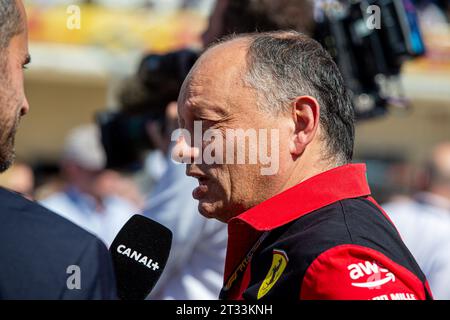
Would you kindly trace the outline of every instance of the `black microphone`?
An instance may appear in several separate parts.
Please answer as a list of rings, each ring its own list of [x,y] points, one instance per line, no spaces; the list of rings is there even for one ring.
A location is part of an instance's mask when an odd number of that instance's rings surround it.
[[[114,240],[109,250],[111,254],[115,271],[118,295],[121,300],[144,300],[153,288],[164,270],[170,252],[172,240],[172,232],[162,225],[141,215],[134,215],[129,220],[122,228]]]

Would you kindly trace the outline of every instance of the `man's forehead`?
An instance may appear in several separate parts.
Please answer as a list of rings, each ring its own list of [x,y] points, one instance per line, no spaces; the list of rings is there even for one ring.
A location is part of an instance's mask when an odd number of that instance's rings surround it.
[[[225,84],[218,79],[203,77],[196,77],[191,79],[182,92],[182,96],[179,102],[179,107],[181,107],[196,118],[207,120],[212,120],[217,121],[229,115],[230,107],[232,104],[232,92],[236,92],[236,89],[231,88]]]
[[[223,96],[229,91],[243,85],[243,75],[246,69],[246,54],[248,46],[247,42],[242,39],[237,39],[215,46],[204,53],[197,62],[186,79],[180,97],[180,102],[200,100],[203,96],[212,96],[216,95]]]
[[[225,91],[217,87],[215,83],[206,80],[203,82],[191,82],[186,88],[183,94],[183,97],[179,104],[181,106],[187,111],[198,118],[213,120],[218,120],[228,114],[228,107],[229,103],[227,98],[229,94]]]

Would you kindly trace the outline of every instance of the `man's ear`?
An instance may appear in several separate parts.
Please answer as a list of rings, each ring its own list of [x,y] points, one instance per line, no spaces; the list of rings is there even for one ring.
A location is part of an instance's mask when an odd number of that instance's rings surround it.
[[[290,153],[294,156],[300,156],[304,151],[307,145],[314,139],[319,125],[320,111],[320,106],[316,99],[310,96],[299,96],[292,103],[292,117],[295,127],[289,147]]]

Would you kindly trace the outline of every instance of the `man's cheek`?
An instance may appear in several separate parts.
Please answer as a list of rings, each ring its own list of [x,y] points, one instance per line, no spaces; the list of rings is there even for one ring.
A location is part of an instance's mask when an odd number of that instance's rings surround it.
[[[25,79],[24,78],[23,71],[21,68],[20,71],[15,73],[15,76],[13,76],[12,80],[14,91],[23,99],[21,99],[22,101],[25,97],[24,84]]]

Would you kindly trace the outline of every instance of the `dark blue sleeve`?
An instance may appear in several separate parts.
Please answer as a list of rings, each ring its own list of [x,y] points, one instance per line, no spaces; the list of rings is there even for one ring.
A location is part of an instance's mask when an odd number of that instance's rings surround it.
[[[78,263],[81,273],[80,281],[81,289],[65,289],[60,299],[106,300],[113,300],[118,299],[117,296],[116,286],[112,262],[111,257],[105,245],[98,239],[93,237],[81,255]]]

